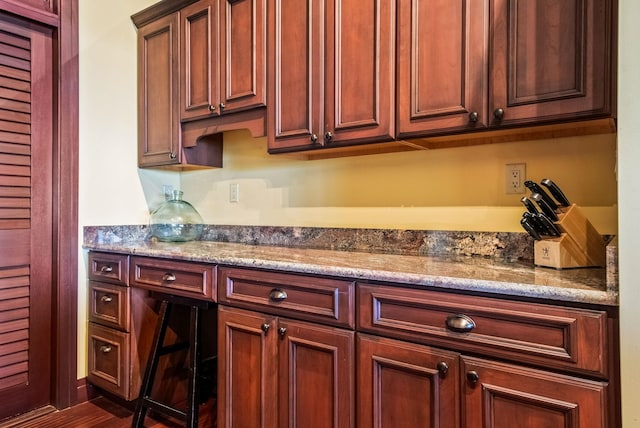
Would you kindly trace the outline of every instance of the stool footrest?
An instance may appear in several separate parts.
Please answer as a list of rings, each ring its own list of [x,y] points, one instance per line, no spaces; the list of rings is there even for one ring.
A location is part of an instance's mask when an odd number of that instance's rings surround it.
[[[150,409],[175,418],[182,420],[186,420],[186,412],[173,407],[159,401],[153,399],[149,397],[144,397],[146,398],[141,398],[144,406]]]
[[[165,355],[190,348],[190,344],[187,342],[180,342],[182,343],[178,343],[164,346],[158,350],[159,355]]]

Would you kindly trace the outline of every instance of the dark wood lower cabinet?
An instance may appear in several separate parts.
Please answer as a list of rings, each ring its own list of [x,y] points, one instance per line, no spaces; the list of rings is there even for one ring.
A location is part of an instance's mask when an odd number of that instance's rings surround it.
[[[354,427],[354,332],[348,330],[282,318],[255,312],[220,306],[218,312],[219,367],[218,390],[218,426],[229,428],[277,427],[334,428]]]

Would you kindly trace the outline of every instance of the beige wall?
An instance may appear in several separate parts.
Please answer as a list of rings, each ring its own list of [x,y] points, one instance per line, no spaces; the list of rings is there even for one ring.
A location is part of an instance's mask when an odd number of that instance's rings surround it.
[[[266,138],[252,139],[245,130],[225,134],[224,169],[179,174],[159,171],[138,170],[136,164],[136,74],[135,29],[129,17],[156,0],[114,0],[107,2],[80,2],[80,225],[129,224],[147,223],[149,210],[160,204],[162,184],[183,188],[187,200],[193,203],[208,223],[231,224],[406,228],[456,230],[520,231],[518,220],[523,210],[516,196],[503,194],[504,163],[527,162],[527,177],[538,180],[547,176],[556,180],[574,201],[585,207],[588,215],[601,233],[617,233],[616,135],[610,135],[515,143],[307,162],[266,155]],[[640,209],[632,182],[640,182],[630,167],[640,159],[633,142],[640,133],[636,127],[623,132],[624,118],[622,112],[618,140],[620,147],[620,202],[631,209]],[[86,375],[86,253],[80,249],[79,305],[78,378]],[[626,362],[625,397],[630,397],[638,387],[633,361],[638,361],[640,353],[632,342],[622,342],[628,346],[622,358]],[[634,243],[621,238],[621,258],[629,267],[621,266],[622,278],[631,281],[633,273],[632,247],[626,258],[623,251]],[[623,331],[630,336],[638,336],[638,317],[630,310],[623,318]],[[228,189],[230,182],[240,185],[240,203],[228,203]],[[629,40],[637,39],[639,34],[630,20],[620,31]],[[639,73],[622,70],[621,85],[638,88],[632,77]],[[636,304],[640,293],[622,283],[623,296]],[[622,9],[629,8],[638,17],[638,5],[632,0],[620,0]],[[621,230],[631,231],[631,217],[620,214]],[[629,44],[626,60],[633,61],[636,71],[640,65]],[[637,421],[639,410],[628,406],[625,414]],[[632,91],[621,98],[621,106],[634,102]],[[633,124],[629,113],[627,125]],[[633,116],[640,117],[637,108]]]

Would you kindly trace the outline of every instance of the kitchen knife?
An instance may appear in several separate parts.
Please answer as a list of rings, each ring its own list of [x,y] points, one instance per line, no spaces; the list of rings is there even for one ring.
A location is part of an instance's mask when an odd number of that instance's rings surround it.
[[[538,214],[540,214],[539,212],[533,213],[529,212],[525,212],[524,214],[523,212],[523,218],[526,218],[528,222],[540,235],[547,234],[547,230],[538,218]]]
[[[556,237],[561,235],[561,233],[557,226],[543,213],[538,213],[536,216],[539,221],[544,229],[547,230],[542,234],[552,236]]]
[[[534,204],[527,196],[523,196],[520,201],[521,201],[526,208],[529,213],[533,213],[534,214],[539,212],[535,205]]]
[[[529,217],[523,217],[521,220],[521,224],[522,226],[534,240],[541,240],[542,238],[538,231],[536,229],[531,223]]]
[[[546,178],[541,180],[541,184],[547,188],[553,197],[558,203],[561,207],[567,207],[571,205],[570,201],[568,199],[558,186],[551,180]]]
[[[547,217],[553,221],[557,221],[559,218],[555,212],[554,208],[550,205],[547,202],[541,194],[537,193],[532,193],[531,197],[538,205],[540,209]]]
[[[539,194],[545,201],[550,208],[554,211],[558,208],[557,204],[541,186],[530,180],[524,182],[525,187],[531,190],[532,194]]]

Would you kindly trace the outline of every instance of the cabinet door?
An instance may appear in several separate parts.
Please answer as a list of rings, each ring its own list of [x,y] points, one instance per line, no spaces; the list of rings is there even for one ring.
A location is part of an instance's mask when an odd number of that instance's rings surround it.
[[[395,1],[383,0],[364,2],[360,0],[335,0],[327,2],[326,41],[325,52],[326,62],[325,89],[325,120],[321,138],[327,146],[344,143],[387,141],[395,137]]]
[[[488,0],[466,0],[453,2],[448,0],[400,0],[398,14],[398,135],[402,138],[406,137],[485,128],[488,124],[486,107],[488,91],[487,75],[488,71],[487,54]]]
[[[138,158],[139,167],[175,164],[180,162],[180,136],[178,80],[178,13],[158,19],[148,24],[138,30],[138,108],[139,115]]]
[[[531,0],[527,1],[507,0],[492,0],[493,41],[491,56],[491,96],[489,106],[495,126],[575,118],[589,116],[610,114],[611,52],[611,0]],[[501,120],[497,119],[501,108],[503,113]]]
[[[468,357],[462,357],[464,375],[466,379],[465,391],[462,395],[463,403],[464,426],[468,428],[540,428],[599,428],[607,426],[606,417],[607,413],[606,384],[513,365],[505,364]]]
[[[218,0],[203,0],[186,7],[180,11],[181,23],[181,44],[180,49],[182,73],[180,77],[181,89],[181,119],[191,119],[199,117],[218,114],[219,110],[216,105],[219,98],[218,51],[219,46],[218,39]]]
[[[358,334],[357,342],[358,364],[358,428],[377,428],[453,428],[459,426],[459,383],[458,354],[411,343]]]
[[[283,0],[268,1],[269,50],[268,57],[269,80],[268,85],[268,140],[269,150],[273,152],[309,148],[320,147],[324,106],[324,71],[325,67],[324,42],[325,15],[324,2],[319,0],[298,0],[294,7]]]
[[[218,426],[222,428],[241,428],[248,427],[275,428],[277,423],[277,340],[276,321],[275,317],[253,312],[244,311],[220,306],[218,310]]]
[[[279,353],[279,427],[332,428],[349,428],[354,426],[354,333],[347,330],[281,319],[278,328],[280,338]]]
[[[220,99],[219,110],[224,113],[266,106],[266,0],[221,0],[220,25]],[[289,6],[292,10],[296,8]]]

